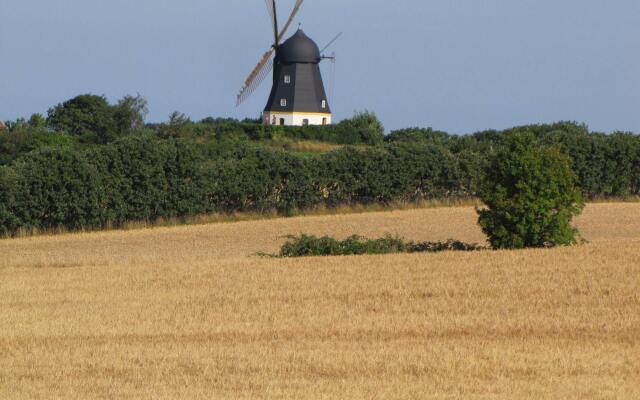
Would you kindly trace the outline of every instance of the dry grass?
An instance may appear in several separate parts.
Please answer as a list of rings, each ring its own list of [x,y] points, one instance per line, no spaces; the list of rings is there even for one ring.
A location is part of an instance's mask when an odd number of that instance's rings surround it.
[[[451,237],[470,242],[483,240],[472,208],[431,209],[351,215],[323,216],[145,230],[42,237],[0,241],[0,398],[260,398],[313,399],[342,398],[603,399],[640,399],[640,204],[591,204],[577,222],[590,244],[573,248],[508,252],[454,253],[277,260],[254,257],[256,251],[276,251],[283,235],[303,232],[344,236],[354,233],[377,237],[390,231],[414,240],[439,240]]]
[[[288,151],[307,153],[324,153],[334,151],[345,147],[345,145],[328,143],[329,142],[316,141],[312,140],[296,139],[284,137],[279,137],[269,140],[263,141],[262,144],[273,147],[284,149]]]
[[[377,213],[385,211],[418,210],[418,209],[469,206],[482,206],[481,202],[475,198],[442,199],[434,199],[411,202],[393,202],[389,204],[364,204],[342,205],[330,208],[323,206],[302,210],[294,210],[286,215],[278,213],[275,209],[269,212],[240,212],[228,214],[222,213],[215,213],[176,218],[162,218],[152,221],[131,221],[120,227],[108,227],[100,231],[125,230],[137,230],[151,228],[226,223],[248,221],[257,221],[286,218],[297,216],[322,216],[348,214]],[[18,231],[15,237],[21,238],[39,236],[64,235],[78,232],[71,232],[62,227],[50,231],[28,230],[24,229]],[[0,237],[0,240],[7,239],[7,237]],[[88,230],[82,232],[96,232]]]

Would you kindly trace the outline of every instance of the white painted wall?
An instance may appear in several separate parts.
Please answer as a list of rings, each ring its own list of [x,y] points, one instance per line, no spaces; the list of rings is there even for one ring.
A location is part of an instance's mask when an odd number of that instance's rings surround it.
[[[284,119],[284,125],[291,126],[303,126],[305,118],[309,121],[308,125],[323,125],[323,119],[327,119],[325,125],[330,125],[332,122],[332,114],[314,114],[292,113],[264,112],[263,115],[263,122],[268,125],[274,124],[273,119],[275,116],[275,125],[280,125],[280,119]]]

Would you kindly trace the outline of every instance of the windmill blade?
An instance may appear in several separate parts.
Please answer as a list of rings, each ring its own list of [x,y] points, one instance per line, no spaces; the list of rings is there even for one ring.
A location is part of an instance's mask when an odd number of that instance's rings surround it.
[[[326,50],[334,43],[343,35],[343,32],[341,32],[337,35],[321,50],[320,51],[321,54]]]
[[[283,28],[278,37],[278,41],[281,41],[293,21],[299,10],[304,0],[297,0],[291,14]]]
[[[245,81],[244,85],[237,96],[237,102],[236,106],[238,106],[251,95],[264,80],[271,70],[273,66],[273,61],[272,56],[274,52],[274,48],[272,48],[265,53]]]
[[[275,9],[273,8],[273,4],[271,0],[264,0],[268,11],[269,12],[270,20],[269,22],[272,24],[275,16]]]
[[[304,0],[296,0],[293,10],[282,30],[277,36],[275,45],[263,55],[260,61],[247,78],[237,97],[237,107],[250,96],[259,86],[267,76],[273,67],[273,61],[272,56],[276,49],[281,39],[283,38],[298,12]],[[277,31],[277,11],[274,6],[275,2],[272,0],[265,0],[269,14],[273,20],[274,26]]]
[[[264,0],[266,5],[269,16],[269,20],[270,26],[272,26],[274,30],[274,36],[277,29],[277,16],[274,2],[271,0]]]

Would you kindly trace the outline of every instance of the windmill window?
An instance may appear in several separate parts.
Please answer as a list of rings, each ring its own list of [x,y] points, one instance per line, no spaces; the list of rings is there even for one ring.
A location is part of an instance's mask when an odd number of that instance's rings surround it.
[[[280,104],[281,107],[286,107],[287,105],[287,100],[285,99],[281,99]]]
[[[309,119],[304,119],[303,121],[303,125],[306,126],[310,125],[309,124]]]
[[[325,109],[326,107],[326,100],[323,100],[322,103],[322,108]]]
[[[285,124],[285,120],[284,118],[280,118],[280,125],[284,126]]]
[[[284,83],[289,84],[291,83],[291,76],[289,75],[285,75],[284,78]]]

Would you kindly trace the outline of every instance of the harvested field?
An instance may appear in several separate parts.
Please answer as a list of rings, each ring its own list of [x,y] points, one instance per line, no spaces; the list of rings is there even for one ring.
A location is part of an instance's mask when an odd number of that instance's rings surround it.
[[[591,204],[576,222],[589,243],[581,247],[541,250],[296,259],[292,260],[264,259],[252,255],[259,251],[276,252],[283,235],[303,232],[344,237],[356,233],[373,237],[395,232],[411,240],[439,240],[454,238],[469,242],[483,242],[473,208],[447,208],[350,215],[308,217],[119,232],[91,233],[0,241],[0,398],[146,398],[423,399],[427,398],[504,399],[640,399],[640,203]]]

